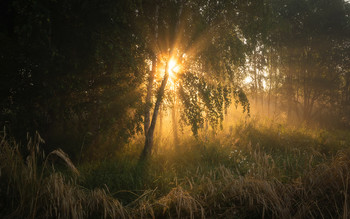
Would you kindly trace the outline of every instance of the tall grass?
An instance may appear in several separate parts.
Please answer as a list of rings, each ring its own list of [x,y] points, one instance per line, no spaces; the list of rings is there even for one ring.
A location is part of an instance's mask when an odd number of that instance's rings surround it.
[[[89,191],[79,187],[76,183],[76,179],[79,175],[78,171],[64,152],[60,150],[55,150],[46,156],[40,151],[39,144],[43,142],[38,133],[34,139],[28,139],[27,150],[28,148],[28,156],[24,157],[20,154],[17,143],[9,142],[5,137],[1,137],[0,148],[1,192],[1,210],[0,215],[7,218],[47,218],[51,217],[60,218],[85,218],[98,216],[115,218],[119,217],[126,218],[128,214],[119,202],[111,197],[102,189],[97,189]],[[60,158],[73,174],[69,177],[56,171],[51,162],[56,158]]]
[[[129,148],[112,159],[93,163],[83,163],[77,169],[63,151],[57,149],[46,156],[40,151],[39,145],[44,141],[37,134],[34,139],[29,139],[27,157],[19,152],[18,145],[5,137],[1,137],[0,150],[0,196],[0,216],[10,218],[178,218],[350,218],[349,206],[350,153],[347,133],[333,134],[323,130],[292,129],[281,125],[260,125],[256,123],[239,126],[234,134],[224,134],[208,141],[199,139],[183,141],[175,151],[163,150],[145,163],[138,163],[138,145],[135,150]],[[62,164],[67,165],[64,170]]]

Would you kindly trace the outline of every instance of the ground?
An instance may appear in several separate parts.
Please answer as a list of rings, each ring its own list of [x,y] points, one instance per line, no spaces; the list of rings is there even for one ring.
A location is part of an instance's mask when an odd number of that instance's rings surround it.
[[[113,159],[90,162],[84,162],[77,166],[80,175],[70,173],[69,168],[61,173],[48,167],[40,177],[39,166],[36,177],[29,174],[35,164],[41,162],[26,163],[10,150],[3,150],[1,160],[2,176],[9,185],[2,184],[2,195],[6,194],[4,188],[8,185],[11,196],[6,197],[14,203],[19,202],[22,206],[14,215],[27,215],[74,216],[93,217],[97,215],[104,217],[148,217],[223,218],[273,218],[308,217],[314,218],[323,217],[350,217],[348,210],[350,206],[347,199],[350,193],[348,186],[350,179],[350,132],[337,130],[325,130],[302,127],[297,128],[266,121],[254,121],[240,124],[229,134],[222,132],[209,139],[202,136],[185,138],[177,147],[162,148],[162,142],[158,142],[159,149],[145,162],[139,162],[139,155],[142,148],[142,139],[134,141],[117,153]],[[14,205],[3,202],[9,208],[1,214],[6,215],[15,210]],[[11,151],[13,164],[5,164],[5,156],[9,156]],[[25,184],[34,191],[28,191],[18,187]],[[79,206],[75,201],[79,199]],[[30,205],[24,203],[38,203]]]

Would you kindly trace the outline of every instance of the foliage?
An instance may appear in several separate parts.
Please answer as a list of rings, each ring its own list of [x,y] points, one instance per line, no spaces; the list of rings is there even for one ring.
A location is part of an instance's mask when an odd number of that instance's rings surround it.
[[[215,131],[218,127],[219,123],[222,125],[225,110],[231,105],[231,99],[235,98],[235,102],[236,108],[239,102],[243,105],[243,112],[247,111],[249,115],[249,102],[244,92],[240,89],[233,92],[231,86],[227,85],[224,86],[220,84],[217,85],[208,83],[202,78],[191,72],[187,72],[180,76],[179,90],[179,94],[183,108],[184,113],[182,118],[187,124],[191,125],[192,131],[196,137],[198,134],[198,130],[203,127],[203,124],[206,119]]]
[[[71,155],[77,155],[80,148],[76,146],[84,143],[89,145],[101,135],[112,132],[116,143],[125,142],[130,136],[134,134],[140,119],[138,112],[140,105],[138,101],[141,96],[139,86],[142,81],[145,63],[142,41],[136,38],[134,28],[129,25],[132,21],[134,10],[131,1],[118,2],[106,1],[108,2],[89,1],[81,5],[79,1],[25,1],[2,1],[1,14],[1,80],[1,126],[6,126],[11,135],[23,141],[27,132],[39,131],[50,144],[63,146]],[[89,132],[90,138],[85,138]]]

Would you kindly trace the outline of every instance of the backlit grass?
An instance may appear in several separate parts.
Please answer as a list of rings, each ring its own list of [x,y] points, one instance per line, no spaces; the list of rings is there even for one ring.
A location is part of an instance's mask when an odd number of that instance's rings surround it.
[[[281,124],[255,122],[238,125],[231,134],[220,133],[214,138],[208,140],[204,138],[183,140],[176,150],[172,149],[159,150],[147,161],[140,163],[138,157],[142,147],[141,143],[134,142],[115,155],[113,159],[108,159],[96,162],[84,162],[76,168],[62,151],[55,151],[49,156],[40,156],[39,141],[32,141],[28,146],[30,152],[28,157],[22,157],[14,144],[2,137],[0,162],[1,178],[2,216],[17,217],[75,217],[79,218],[112,217],[128,218],[177,217],[202,218],[208,217],[239,218],[289,218],[293,217],[304,218],[335,217],[346,218],[350,216],[348,197],[350,193],[348,187],[350,180],[350,167],[349,132],[315,130],[287,127]],[[52,167],[50,157],[60,157],[71,171],[59,172]]]

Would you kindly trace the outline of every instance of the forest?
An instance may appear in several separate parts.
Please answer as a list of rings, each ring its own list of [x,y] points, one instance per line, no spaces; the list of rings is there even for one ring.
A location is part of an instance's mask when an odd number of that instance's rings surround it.
[[[350,0],[58,0],[0,0],[0,218],[350,218]]]

